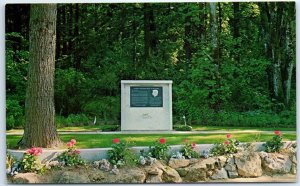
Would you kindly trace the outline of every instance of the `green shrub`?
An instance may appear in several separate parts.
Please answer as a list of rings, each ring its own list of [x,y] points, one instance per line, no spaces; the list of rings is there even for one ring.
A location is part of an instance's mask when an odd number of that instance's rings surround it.
[[[180,149],[180,153],[182,153],[182,155],[186,158],[190,159],[191,158],[199,158],[200,156],[195,150],[196,145],[195,142],[189,143],[189,141],[187,140],[182,141],[185,143],[183,147]]]
[[[170,146],[166,144],[166,142],[165,138],[160,138],[159,141],[155,142],[155,145],[153,146],[149,146],[149,152],[151,157],[162,160],[167,160],[168,158],[168,152],[170,148]]]
[[[232,139],[230,134],[227,134],[227,140],[224,141],[224,143],[216,143],[210,150],[210,154],[213,156],[227,155],[230,154],[237,153],[239,144],[238,140]]]
[[[120,141],[120,139],[118,138],[114,138],[116,139],[113,139],[112,149],[108,151],[108,153],[109,161],[114,165],[121,166],[126,165],[131,166],[137,164],[138,160],[136,156],[132,153],[128,147],[128,143],[126,142]]]
[[[58,161],[63,163],[64,165],[69,166],[83,165],[85,164],[84,160],[80,157],[80,151],[76,149],[75,144],[76,144],[76,140],[75,139],[71,139],[70,142],[67,143],[68,149],[69,150],[65,151],[57,157]]]
[[[272,140],[268,141],[264,144],[263,144],[265,148],[266,152],[278,152],[282,149],[283,145],[281,133],[280,131],[275,131],[275,136],[273,136]]]
[[[118,125],[102,125],[100,126],[102,131],[118,131],[120,128],[120,126]]]
[[[13,128],[20,127],[24,124],[24,120],[23,109],[19,104],[20,103],[16,100],[8,99],[6,102],[6,129],[9,130]]]
[[[41,164],[40,160],[38,158],[38,154],[39,156],[42,152],[42,148],[37,147],[39,148],[32,147],[32,148],[27,150],[24,154],[21,161],[20,160],[19,167],[22,172],[31,172],[43,174],[45,170],[45,166]]]
[[[85,126],[89,125],[92,121],[93,120],[84,114],[80,114],[74,115],[76,114],[70,114],[67,118],[59,115],[55,117],[56,126],[59,128],[61,127],[78,126]]]
[[[187,125],[174,125],[174,130],[179,131],[191,131],[192,129],[192,127]]]

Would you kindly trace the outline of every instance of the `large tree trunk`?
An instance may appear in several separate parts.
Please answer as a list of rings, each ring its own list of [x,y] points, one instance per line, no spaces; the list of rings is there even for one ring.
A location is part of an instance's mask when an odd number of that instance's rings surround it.
[[[55,114],[54,103],[54,82],[55,60],[56,32],[56,17],[57,11],[56,4],[31,4],[30,23],[30,46],[29,51],[30,55],[29,60],[28,77],[28,81],[26,94],[25,115],[25,121],[24,134],[22,139],[19,143],[20,146],[25,147],[37,146],[42,147],[55,147],[61,144],[57,133],[54,121]]]

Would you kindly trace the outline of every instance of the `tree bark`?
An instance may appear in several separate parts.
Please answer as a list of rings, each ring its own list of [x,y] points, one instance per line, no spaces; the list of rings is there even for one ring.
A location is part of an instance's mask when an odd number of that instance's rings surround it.
[[[54,121],[55,114],[54,103],[54,82],[55,60],[56,36],[56,21],[57,9],[56,4],[31,4],[30,23],[30,36],[29,40],[30,44],[29,52],[30,54],[29,58],[28,79],[26,94],[25,115],[25,124],[23,137],[19,143],[20,146],[25,147],[30,147],[34,146],[51,148],[50,147],[58,147],[61,143],[57,133]]]

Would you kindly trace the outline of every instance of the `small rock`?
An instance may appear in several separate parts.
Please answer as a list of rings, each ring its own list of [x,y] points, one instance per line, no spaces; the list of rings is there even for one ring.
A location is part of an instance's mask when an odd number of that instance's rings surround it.
[[[163,181],[161,177],[162,176],[154,175],[149,175],[147,179],[146,178],[146,183],[162,183]]]
[[[162,179],[164,182],[169,183],[177,183],[182,182],[182,179],[176,170],[170,167],[166,166],[164,170],[163,169]]]
[[[292,174],[296,175],[297,173],[297,168],[296,164],[292,164],[291,169],[291,174]]]
[[[170,159],[169,163],[168,164],[169,166],[175,169],[178,168],[187,167],[189,164],[189,160],[187,159]]]
[[[221,167],[225,167],[224,166],[226,163],[227,158],[224,156],[219,156],[218,159],[219,162]]]
[[[153,175],[160,175],[161,176],[163,172],[162,170],[156,167],[152,167],[150,168],[147,170],[146,170],[148,174]]]
[[[181,177],[185,177],[188,173],[188,171],[186,169],[182,168],[179,168],[175,169]]]
[[[238,173],[235,171],[228,171],[228,177],[231,178],[237,178],[238,177]]]
[[[233,164],[231,165],[235,164],[235,162],[234,158],[231,157],[227,159],[227,163],[229,164]]]
[[[227,171],[223,168],[221,170],[217,170],[211,177],[211,179],[215,180],[220,179],[228,179]]]
[[[268,153],[263,151],[261,151],[260,153],[259,151],[259,156],[263,159],[266,157],[268,157]]]
[[[225,169],[228,171],[236,171],[237,170],[236,165],[230,164],[226,164]]]

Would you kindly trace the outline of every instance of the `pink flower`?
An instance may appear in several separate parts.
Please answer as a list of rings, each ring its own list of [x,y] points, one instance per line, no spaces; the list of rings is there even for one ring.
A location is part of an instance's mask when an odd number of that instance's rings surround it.
[[[76,144],[76,140],[75,139],[71,139],[70,141],[73,145]]]
[[[114,138],[113,141],[113,143],[117,144],[120,143],[120,139],[118,138]]]
[[[166,143],[166,139],[164,138],[160,138],[159,140],[160,144],[165,144]]]
[[[228,139],[231,138],[231,134],[227,134],[226,136]]]
[[[227,141],[224,141],[225,146],[226,145],[230,144],[230,142],[226,140]]]
[[[194,141],[192,144],[192,149],[196,148],[196,143]]]
[[[79,150],[75,150],[74,153],[76,154],[80,154],[80,151]]]
[[[274,133],[275,135],[280,136],[281,134],[282,133],[278,130],[275,130]]]
[[[38,147],[37,148],[33,147],[32,148],[25,151],[25,153],[32,155],[37,156],[42,153],[42,148]]]
[[[68,142],[67,145],[69,147],[73,147],[74,144],[70,142]]]

